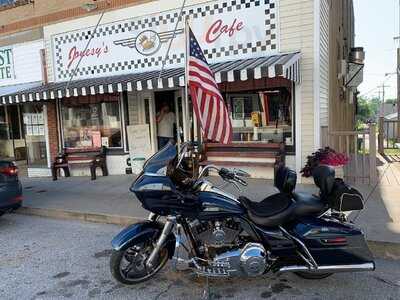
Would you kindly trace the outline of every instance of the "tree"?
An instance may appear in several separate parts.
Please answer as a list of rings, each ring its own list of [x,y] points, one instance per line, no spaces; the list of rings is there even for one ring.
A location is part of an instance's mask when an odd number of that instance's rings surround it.
[[[377,98],[370,98],[360,97],[358,98],[357,109],[357,120],[363,123],[366,123],[371,120],[375,120],[377,116],[379,110],[380,100]]]

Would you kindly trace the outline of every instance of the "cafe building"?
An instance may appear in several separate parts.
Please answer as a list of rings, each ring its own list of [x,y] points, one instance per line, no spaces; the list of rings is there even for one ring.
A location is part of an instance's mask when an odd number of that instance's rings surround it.
[[[233,142],[226,146],[203,139],[194,116],[191,100],[185,98],[185,26],[182,20],[177,24],[182,1],[151,1],[122,9],[45,26],[43,32],[45,55],[46,83],[1,96],[0,101],[6,108],[15,104],[44,106],[44,127],[48,163],[63,149],[85,149],[105,147],[109,174],[137,173],[143,160],[158,150],[159,112],[166,104],[173,113],[173,139],[178,143],[193,140],[202,140],[205,162],[245,169],[255,177],[272,178],[273,164],[282,159],[289,166],[299,171],[307,155],[320,146],[323,128],[329,126],[330,89],[339,89],[345,79],[331,81],[330,66],[334,60],[330,58],[330,39],[337,39],[336,32],[329,27],[330,1],[258,0],[225,0],[205,1],[189,1],[182,13],[198,40],[213,71],[229,111],[233,127]],[[343,93],[343,108],[354,107],[353,96],[355,83]],[[352,42],[342,37],[338,47],[335,43],[335,51],[345,43],[349,54]],[[76,175],[88,174],[88,170],[76,168],[71,172]],[[346,72],[341,76],[350,76]],[[351,111],[347,114],[351,120]]]
[[[46,75],[43,67],[44,57],[44,43],[42,30],[30,30],[25,32],[14,34],[0,38],[0,149],[0,158],[15,160],[23,173],[32,175],[39,174],[48,175],[47,169],[50,165],[47,139],[47,118],[46,103],[38,102],[29,102],[25,96],[20,98],[8,95],[15,94],[28,89],[36,88],[44,84]],[[28,102],[24,105],[20,105],[23,101]]]

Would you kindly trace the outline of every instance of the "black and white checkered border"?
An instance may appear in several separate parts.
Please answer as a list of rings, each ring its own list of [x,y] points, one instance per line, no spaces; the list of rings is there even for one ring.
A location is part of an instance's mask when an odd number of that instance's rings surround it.
[[[277,13],[276,0],[232,0],[214,3],[210,2],[195,8],[187,8],[183,13],[184,16],[189,14],[191,18],[195,19],[209,15],[221,14],[225,12],[230,12],[235,9],[239,10],[263,5],[265,10],[266,20],[265,18],[266,41],[259,41],[255,44],[251,43],[233,46],[210,49],[205,49],[205,55],[207,59],[212,60],[215,58],[258,52],[277,51]],[[161,24],[176,23],[178,16],[178,11],[162,13],[157,16],[151,16],[143,18],[138,17],[128,21],[115,22],[101,26],[96,31],[95,38],[103,36],[117,34],[122,32],[150,28]],[[145,57],[141,59],[88,67],[78,68],[75,75],[83,77],[105,74],[140,68],[160,67],[163,59],[162,55],[157,57]],[[86,30],[60,35],[54,37],[55,57],[55,67],[58,80],[66,80],[70,78],[72,70],[67,70],[62,62],[61,49],[63,44],[86,40],[88,40],[92,33],[90,28]],[[178,55],[174,54],[166,63],[166,66],[180,64],[184,61],[184,53]]]
[[[146,57],[142,59],[134,61],[127,61],[102,65],[79,68],[77,70],[75,76],[85,76],[89,74],[96,75],[103,75],[112,72],[117,72],[130,70],[134,70],[157,66],[161,66],[161,64],[163,57],[159,56],[160,57]],[[276,44],[271,44],[270,41],[263,42],[249,43],[245,45],[241,44],[236,46],[222,47],[218,49],[214,48],[210,50],[204,50],[204,53],[207,59],[220,58],[226,57],[227,58],[237,55],[260,52],[271,51],[276,50]],[[183,53],[179,55],[173,54],[166,62],[166,66],[173,66],[184,62],[184,55]],[[65,71],[59,68],[59,73],[69,79],[73,70]]]

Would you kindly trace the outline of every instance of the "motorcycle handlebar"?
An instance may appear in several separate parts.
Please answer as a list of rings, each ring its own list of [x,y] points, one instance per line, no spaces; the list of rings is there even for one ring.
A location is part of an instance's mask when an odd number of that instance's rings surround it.
[[[241,172],[236,172],[234,169],[233,171],[226,168],[221,168],[218,173],[223,179],[229,182],[231,181],[236,182],[244,186],[247,186],[247,182],[241,178],[241,174],[243,174],[246,172],[239,173]]]

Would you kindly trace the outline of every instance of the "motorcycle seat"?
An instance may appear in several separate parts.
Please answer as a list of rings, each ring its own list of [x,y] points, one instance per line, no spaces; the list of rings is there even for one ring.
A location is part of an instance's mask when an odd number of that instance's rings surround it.
[[[247,213],[250,219],[251,220],[258,225],[268,227],[272,227],[277,226],[289,220],[293,214],[295,206],[293,201],[289,195],[281,193],[277,193],[266,198],[260,202],[255,202],[243,196],[239,197],[238,199],[247,210]]]
[[[297,217],[302,217],[316,215],[322,213],[327,207],[320,197],[306,193],[294,193],[291,195],[283,193],[278,193],[266,198],[260,202],[255,202],[243,196],[239,197],[238,199],[247,210],[248,217],[256,224],[265,227],[275,227],[291,221]]]
[[[295,206],[294,213],[297,217],[314,215],[322,213],[325,209],[326,207],[325,203],[321,200],[321,198],[317,196],[312,194],[299,192],[295,192],[294,194],[293,192],[293,200],[294,198],[296,204]]]

